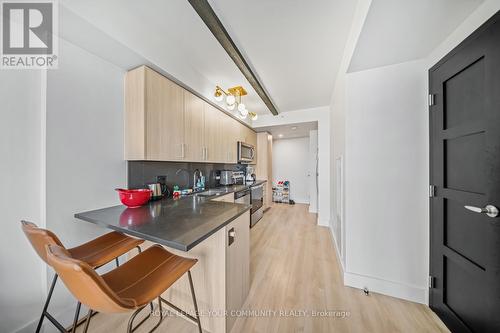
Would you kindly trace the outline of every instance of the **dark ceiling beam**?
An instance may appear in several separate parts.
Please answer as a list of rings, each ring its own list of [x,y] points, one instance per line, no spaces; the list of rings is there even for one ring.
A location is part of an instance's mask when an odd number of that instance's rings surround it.
[[[233,41],[225,28],[210,5],[207,0],[188,0],[189,2],[228,54],[257,93],[273,115],[278,115],[278,111],[268,94]]]

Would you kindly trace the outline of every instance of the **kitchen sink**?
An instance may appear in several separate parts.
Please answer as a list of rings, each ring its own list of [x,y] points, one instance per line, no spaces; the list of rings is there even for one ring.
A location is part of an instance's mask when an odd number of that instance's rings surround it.
[[[227,192],[226,190],[218,189],[212,189],[205,191],[194,194],[199,197],[206,197],[217,196],[222,194],[226,194]]]

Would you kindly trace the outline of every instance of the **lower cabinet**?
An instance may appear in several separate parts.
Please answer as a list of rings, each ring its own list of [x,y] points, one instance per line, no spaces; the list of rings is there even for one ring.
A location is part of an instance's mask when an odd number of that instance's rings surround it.
[[[249,292],[250,278],[250,239],[249,234],[250,210],[243,214],[187,252],[165,247],[169,251],[180,256],[194,258],[199,260],[191,270],[195,292],[203,331],[217,333],[229,333],[237,319],[234,315],[235,311],[241,309]],[[188,313],[194,314],[194,308],[187,275],[184,275],[161,296]],[[145,249],[154,243],[146,242],[140,247]],[[184,317],[180,317],[186,319],[195,331],[195,324]]]
[[[249,292],[250,280],[250,265],[249,267],[250,256],[249,221],[240,221],[236,220],[226,226],[226,264],[228,269],[226,271],[226,308],[228,312],[226,319],[226,332],[230,332],[237,318],[237,311],[241,309],[246,299]]]

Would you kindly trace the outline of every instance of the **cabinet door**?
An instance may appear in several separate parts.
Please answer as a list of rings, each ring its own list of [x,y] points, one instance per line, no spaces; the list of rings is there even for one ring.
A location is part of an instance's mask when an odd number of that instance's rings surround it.
[[[124,142],[125,150],[125,160],[146,160],[145,111],[145,66],[141,66],[126,73],[125,80],[125,113],[124,117],[125,133],[125,138]]]
[[[240,124],[236,120],[231,117],[227,115],[224,119],[224,132],[225,154],[225,162],[230,164],[237,163],[237,143],[239,140],[239,128]]]
[[[247,127],[239,122],[237,122],[238,128],[238,141],[246,142]]]
[[[185,160],[195,162],[204,161],[205,133],[205,102],[193,94],[187,91],[184,91],[184,101],[185,105],[184,114],[184,127],[185,131],[184,148]]]
[[[205,149],[204,156],[206,161],[210,162],[225,163],[224,127],[224,119],[225,115],[219,110],[207,103],[205,103],[205,136],[204,134]]]
[[[255,147],[257,147],[257,134],[251,129],[247,127],[246,126],[245,141],[248,143],[254,146]]]
[[[183,89],[171,81],[161,75],[146,67],[145,107],[146,111],[146,158],[149,160],[182,160],[184,157],[183,149],[184,131],[184,102]]]
[[[226,226],[226,308],[228,311],[241,309],[245,301],[249,291],[249,279],[250,273],[249,269],[250,243],[249,230],[250,216],[248,211],[231,223]],[[226,332],[230,332],[233,325],[237,317],[235,316],[228,316],[226,319]]]

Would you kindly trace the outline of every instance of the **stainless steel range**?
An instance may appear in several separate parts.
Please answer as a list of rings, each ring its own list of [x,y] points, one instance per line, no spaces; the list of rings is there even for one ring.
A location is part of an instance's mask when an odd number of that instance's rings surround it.
[[[263,184],[259,184],[261,185],[252,186],[250,189],[251,195],[250,194],[252,207],[251,210],[251,220],[250,227],[252,227],[262,218],[263,214]]]

